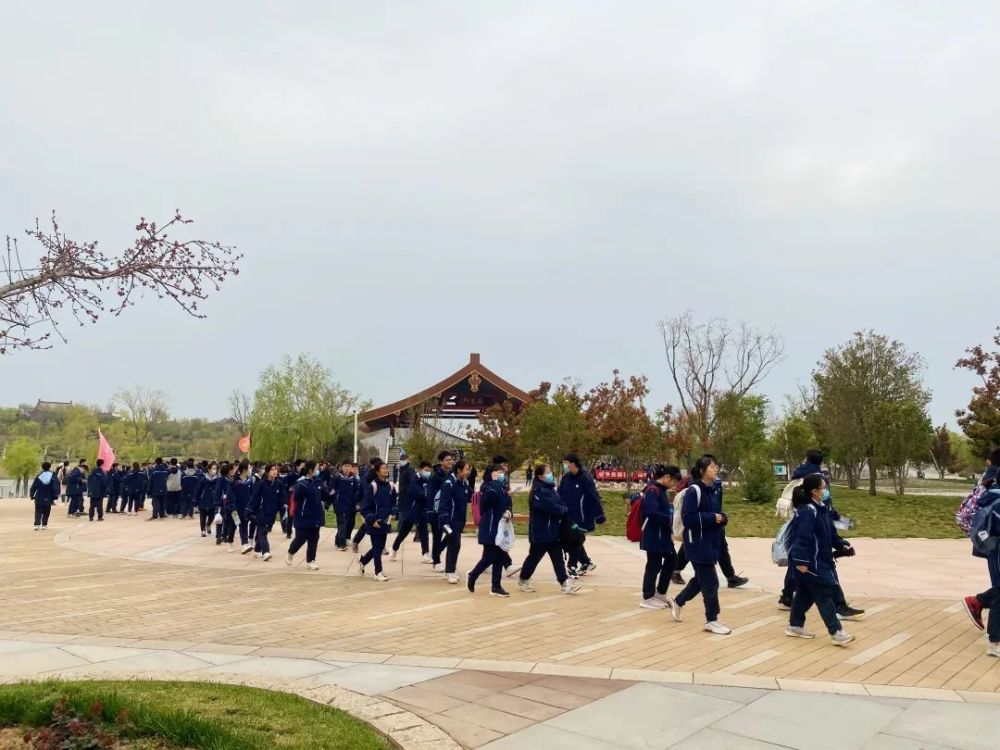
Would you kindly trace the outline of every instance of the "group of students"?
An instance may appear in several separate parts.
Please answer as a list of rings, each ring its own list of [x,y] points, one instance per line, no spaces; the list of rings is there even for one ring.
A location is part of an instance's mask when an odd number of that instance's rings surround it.
[[[703,600],[706,631],[725,636],[733,631],[720,620],[719,581],[715,565],[732,567],[724,532],[729,519],[723,508],[723,487],[718,478],[719,464],[713,455],[706,454],[697,461],[685,479],[677,466],[654,466],[652,480],[638,499],[641,527],[640,547],[646,554],[640,607],[669,610],[674,620],[681,622],[683,607],[700,594]],[[789,526],[790,562],[778,608],[791,611],[785,634],[791,637],[811,639],[816,636],[804,628],[806,613],[815,603],[835,645],[845,646],[855,639],[844,631],[840,620],[859,620],[865,611],[848,606],[837,577],[835,557],[854,555],[854,549],[837,534],[833,521],[839,517],[833,509],[826,477],[822,472],[823,455],[812,450],[797,471],[792,501],[796,516]],[[669,585],[678,579],[683,558],[692,565],[694,574],[675,598],[668,597]],[[746,579],[729,577],[729,585],[734,588],[746,583]],[[680,525],[674,524],[677,512],[680,516]],[[679,551],[674,548],[675,541],[682,543]]]

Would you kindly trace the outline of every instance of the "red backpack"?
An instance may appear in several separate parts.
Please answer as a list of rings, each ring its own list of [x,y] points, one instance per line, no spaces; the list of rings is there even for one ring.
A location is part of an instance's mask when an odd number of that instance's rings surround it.
[[[626,522],[626,536],[629,541],[634,542],[640,542],[642,537],[642,530],[641,507],[644,496],[652,485],[648,485],[641,493],[631,500]]]

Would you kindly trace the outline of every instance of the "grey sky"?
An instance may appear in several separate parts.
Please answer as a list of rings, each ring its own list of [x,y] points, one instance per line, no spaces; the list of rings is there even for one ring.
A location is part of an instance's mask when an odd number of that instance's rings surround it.
[[[8,2],[0,6],[0,233],[16,232],[55,207],[68,234],[114,249],[127,240],[137,216],[166,218],[176,206],[195,219],[199,236],[236,243],[246,255],[242,274],[204,307],[210,319],[198,322],[149,299],[120,319],[83,329],[65,326],[71,342],[47,352],[21,352],[0,361],[0,401],[9,404],[41,398],[103,403],[117,387],[139,384],[167,391],[176,415],[224,416],[232,387],[252,389],[261,367],[306,349],[335,369],[341,382],[380,403],[408,395],[463,365],[471,351],[522,388],[569,376],[591,385],[618,369],[650,375],[653,408],[673,399],[655,321],[687,310],[777,327],[787,338],[788,357],[763,388],[777,402],[806,378],[821,352],[866,326],[900,339],[926,356],[936,422],[967,402],[972,380],[951,367],[966,346],[988,339],[995,324],[996,183],[1000,168],[996,74],[1000,60],[1000,5],[994,2],[771,2],[767,3],[457,2]]]

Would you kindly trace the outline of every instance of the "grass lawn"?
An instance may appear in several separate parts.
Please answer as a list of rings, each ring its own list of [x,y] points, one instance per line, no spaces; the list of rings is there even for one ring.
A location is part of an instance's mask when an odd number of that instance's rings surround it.
[[[47,726],[54,703],[65,696],[78,713],[85,714],[93,703],[100,702],[104,706],[103,717],[110,725],[122,709],[128,709],[131,728],[123,732],[121,736],[132,738],[156,738],[178,747],[200,750],[317,750],[331,748],[358,750],[391,748],[392,744],[364,723],[336,709],[319,705],[296,696],[252,688],[202,683],[138,681],[50,681],[39,683],[0,685],[0,726]]]
[[[962,498],[921,495],[899,497],[891,493],[880,493],[873,498],[864,490],[850,490],[845,487],[833,486],[834,507],[843,515],[850,517],[856,524],[850,532],[840,532],[843,537],[904,538],[963,538],[963,534],[955,524],[954,513]],[[759,505],[746,502],[739,487],[726,487],[724,495],[724,505],[730,520],[726,534],[731,537],[773,537],[783,522],[774,516],[774,503]],[[624,536],[627,507],[622,491],[602,490],[602,499],[608,523],[597,527],[595,534]],[[515,512],[527,513],[527,493],[520,493],[515,496]],[[525,524],[518,524],[518,533],[526,533]]]

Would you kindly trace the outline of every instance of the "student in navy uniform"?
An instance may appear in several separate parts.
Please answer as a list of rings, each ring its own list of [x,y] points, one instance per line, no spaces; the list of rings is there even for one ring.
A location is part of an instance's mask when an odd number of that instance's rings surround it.
[[[357,508],[363,512],[364,506],[370,502],[370,497],[375,490],[374,483],[374,479],[377,473],[375,468],[383,462],[379,457],[372,457],[369,461],[369,467],[365,475],[359,482]],[[357,553],[361,542],[368,531],[368,527],[363,523],[357,530],[351,542],[351,548],[352,552]]]
[[[375,580],[382,582],[390,579],[382,571],[382,555],[391,526],[390,517],[396,505],[396,491],[388,481],[389,473],[389,466],[377,459],[364,484],[371,484],[371,490],[367,493],[365,503],[361,510],[372,546],[359,560],[359,573],[364,576],[366,567],[369,562],[374,562]]]
[[[104,521],[104,500],[107,494],[107,475],[103,467],[104,463],[104,459],[99,458],[96,462],[95,470],[91,473],[87,480],[87,489],[90,500],[88,517],[90,522],[94,521],[95,510],[99,521]]]
[[[728,519],[721,511],[721,500],[716,497],[721,488],[715,482],[719,469],[717,461],[713,456],[706,454],[700,458],[690,472],[693,482],[685,491],[682,503],[682,519],[684,530],[684,546],[687,557],[694,570],[694,574],[679,595],[674,599],[671,608],[673,619],[680,622],[682,618],[681,611],[684,605],[700,593],[704,600],[706,620],[704,630],[720,635],[727,635],[733,632],[718,619],[720,612],[718,593],[719,582],[715,567],[719,560],[721,546],[722,530]]]
[[[1000,659],[1000,546],[986,557],[988,571],[991,587],[981,593],[964,597],[961,603],[969,617],[978,629],[986,631],[988,640],[987,655]],[[979,484],[983,486],[983,490],[977,502],[977,510],[993,506],[995,516],[1000,505],[993,505],[1000,500],[1000,488],[997,483],[997,479],[1000,474],[1000,449],[996,449],[991,452],[988,465],[982,476]],[[989,609],[988,622],[983,622],[983,609]]]
[[[277,515],[284,511],[287,500],[284,485],[278,479],[278,464],[269,464],[264,466],[264,477],[253,484],[250,504],[247,510],[255,515],[255,537],[254,552],[256,557],[265,561],[270,561],[272,557],[268,537]]]
[[[301,477],[306,462],[301,459],[295,459],[290,469],[286,475],[285,480],[288,496],[288,511],[282,519],[282,529],[288,539],[292,538],[294,528],[294,515],[295,511],[294,490],[299,478]]]
[[[194,507],[197,501],[199,494],[201,485],[204,479],[202,472],[195,464],[193,459],[189,458],[185,463],[181,478],[182,498],[180,511],[182,517],[193,518]]]
[[[832,523],[828,519],[829,509],[822,503],[826,484],[822,475],[812,474],[804,479],[802,484],[794,489],[792,502],[796,515],[789,530],[789,566],[795,568],[796,588],[789,623],[784,633],[791,637],[811,639],[816,636],[804,629],[806,612],[815,602],[835,646],[846,646],[855,639],[844,631],[838,618],[834,601],[834,588],[837,584],[833,569],[833,546],[831,536]]]
[[[573,453],[567,453],[563,460],[563,476],[560,482],[558,492],[561,501],[567,506],[570,518],[584,531],[593,533],[596,524],[604,524],[606,521],[599,493],[593,479],[583,468],[579,457]],[[583,543],[566,549],[568,556],[568,572],[571,576],[584,575],[597,569],[596,565],[590,558]]]
[[[151,497],[152,513],[150,520],[162,519],[166,517],[167,480],[169,475],[169,470],[162,457],[158,457],[154,465],[149,471],[148,493]]]
[[[167,481],[167,495],[164,506],[165,514],[172,518],[178,518],[180,513],[180,509],[182,494],[182,477],[179,464],[177,458],[171,458],[169,463]]]
[[[341,463],[340,472],[334,476],[332,481],[333,497],[333,503],[337,521],[337,530],[335,538],[335,548],[346,552],[349,539],[355,528],[357,509],[357,495],[359,483],[355,476],[352,462],[345,458]]]
[[[496,464],[492,464],[484,470],[483,483],[480,498],[480,518],[478,530],[478,542],[483,547],[481,559],[469,573],[467,583],[468,590],[474,594],[476,581],[487,569],[491,569],[491,595],[506,598],[510,596],[503,588],[501,584],[504,565],[508,557],[507,553],[496,544],[496,539],[500,522],[503,518],[509,520],[512,516],[512,508],[505,481],[506,477],[504,470]]]
[[[77,466],[70,471],[67,478],[67,494],[69,498],[69,503],[67,511],[68,516],[78,517],[82,515],[84,507],[83,495],[86,489],[86,460],[80,459]]]
[[[398,494],[400,514],[399,521],[399,530],[393,543],[389,558],[390,563],[397,559],[397,554],[407,535],[416,527],[421,549],[422,558],[429,558],[429,550],[426,524],[425,520],[427,501],[427,482],[431,475],[431,464],[424,460],[412,477],[407,477],[405,484],[406,488],[405,495],[401,490]],[[403,468],[412,471],[412,467],[407,466]],[[407,475],[405,470],[401,477]],[[401,480],[400,485],[404,484]]]
[[[574,594],[580,590],[580,586],[574,581],[568,578],[565,568],[562,548],[560,544],[560,530],[561,520],[569,511],[561,501],[556,491],[555,480],[550,466],[544,464],[536,467],[529,502],[529,553],[522,566],[518,583],[519,591],[530,593],[536,590],[530,581],[542,556],[548,555],[552,563],[555,574],[563,593]]]
[[[673,605],[667,594],[676,558],[672,537],[673,519],[673,507],[668,493],[681,479],[680,468],[673,466],[658,465],[651,470],[653,482],[647,487],[643,495],[641,509],[642,535],[639,548],[647,554],[643,578],[641,607],[648,609],[664,609]]]
[[[453,472],[443,484],[440,491],[439,514],[439,527],[442,533],[445,549],[445,578],[449,584],[456,584],[460,581],[457,569],[457,561],[461,546],[462,533],[467,521],[467,513],[472,494],[472,490],[469,481],[473,467],[464,460],[459,460],[454,464]]]
[[[512,509],[513,507],[513,493],[510,486],[512,474],[510,465],[506,457],[499,454],[493,456],[492,463],[500,468],[503,474],[503,483]],[[512,577],[520,571],[521,566],[514,564],[508,551],[502,551],[504,558],[503,566],[505,577]]]
[[[409,483],[417,478],[418,473],[413,467],[410,462],[409,457],[406,451],[401,451],[399,458],[399,462],[396,468],[398,472],[397,493],[398,497],[405,498]]]
[[[34,530],[46,530],[52,506],[60,497],[60,482],[52,471],[50,462],[44,462],[41,466],[41,472],[37,475],[32,483],[29,494],[34,503]]]
[[[132,466],[127,472],[123,481],[123,498],[122,511],[126,514],[137,513],[141,495],[144,489],[145,477],[138,462],[133,462]]]
[[[302,474],[295,483],[293,490],[295,509],[293,519],[295,537],[288,549],[285,561],[290,566],[294,560],[294,556],[302,546],[306,545],[306,565],[311,570],[319,570],[316,559],[320,530],[325,524],[325,511],[315,461],[302,462]]]
[[[218,473],[218,464],[213,461],[209,463],[204,461],[204,475],[200,484],[197,499],[199,514],[201,537],[212,537],[212,527],[216,510],[216,495],[219,478]]]
[[[119,464],[114,462],[107,473],[108,481],[108,496],[106,512],[114,514],[119,513],[118,502],[122,492],[123,475],[119,468]]]
[[[228,552],[235,552],[235,547],[232,540],[235,534],[236,522],[234,517],[235,507],[233,488],[233,484],[236,467],[229,463],[223,463],[219,469],[219,478],[216,483],[215,490],[215,504],[216,512],[222,516],[222,524],[216,523],[216,542],[218,546],[224,542],[228,542]]]
[[[441,554],[443,550],[443,543],[439,521],[439,513],[438,508],[440,499],[439,494],[446,479],[451,475],[455,460],[454,454],[449,451],[442,451],[437,455],[438,465],[433,468],[432,477],[428,480],[427,493],[427,510],[426,515],[430,536],[432,569],[439,572],[443,570],[441,566]]]
[[[247,510],[251,493],[250,467],[248,462],[242,461],[234,471],[231,488],[232,488],[233,508],[236,514],[235,524],[230,529],[227,541],[230,546],[230,551],[233,551],[236,532],[239,532],[241,554],[246,554],[253,550],[253,545],[249,543],[248,528],[249,516]]]

